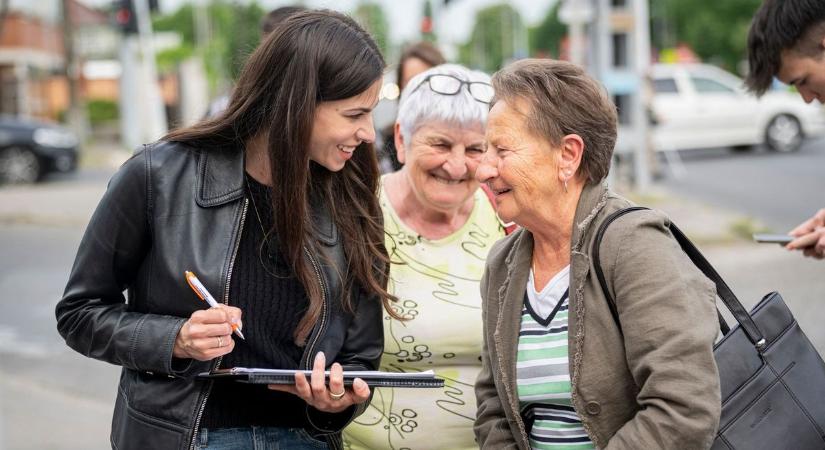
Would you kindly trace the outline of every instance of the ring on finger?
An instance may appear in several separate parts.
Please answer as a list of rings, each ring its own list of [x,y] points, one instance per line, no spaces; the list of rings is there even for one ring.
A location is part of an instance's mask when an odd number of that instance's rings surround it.
[[[339,393],[334,393],[330,391],[329,392],[330,397],[334,400],[339,400],[345,396],[346,391],[345,389],[341,389],[343,390]]]
[[[218,343],[217,348],[223,347],[223,342],[221,337],[219,336],[217,336]]]

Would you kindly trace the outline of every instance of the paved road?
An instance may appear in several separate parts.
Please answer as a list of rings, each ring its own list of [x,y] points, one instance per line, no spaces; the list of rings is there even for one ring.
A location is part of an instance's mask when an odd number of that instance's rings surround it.
[[[108,448],[109,426],[118,373],[116,367],[82,357],[67,348],[55,331],[53,307],[61,294],[83,229],[90,213],[103,191],[110,171],[81,172],[76,176],[54,178],[38,186],[22,188],[0,188],[0,293],[0,300],[4,313],[0,315],[0,449],[42,449],[91,450]],[[777,247],[740,242],[734,244],[702,247],[706,254],[747,306],[754,304],[769,290],[778,290],[783,293],[799,321],[821,352],[825,352],[825,328],[819,325],[824,317],[825,262],[813,261],[784,251]],[[712,210],[701,210],[712,221]],[[728,164],[727,159],[718,158],[719,164]],[[782,158],[776,158],[775,164],[779,168]]]
[[[821,208],[825,207],[825,138],[807,141],[799,151],[791,154],[778,154],[759,147],[750,153],[736,153],[723,149],[680,152],[684,164],[685,172],[683,179],[666,178],[663,182],[669,189],[678,194],[703,201],[711,205],[749,215],[777,232],[786,232]]]

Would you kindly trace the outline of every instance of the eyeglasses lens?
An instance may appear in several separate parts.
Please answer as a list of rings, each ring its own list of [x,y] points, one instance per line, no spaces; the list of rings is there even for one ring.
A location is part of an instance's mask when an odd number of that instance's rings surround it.
[[[461,87],[462,82],[454,77],[442,75],[434,75],[429,78],[430,89],[435,92],[447,95],[453,95],[458,93]]]
[[[489,103],[493,100],[494,92],[492,86],[486,83],[478,82],[473,82],[468,84],[468,88],[472,96],[477,100],[485,103]]]

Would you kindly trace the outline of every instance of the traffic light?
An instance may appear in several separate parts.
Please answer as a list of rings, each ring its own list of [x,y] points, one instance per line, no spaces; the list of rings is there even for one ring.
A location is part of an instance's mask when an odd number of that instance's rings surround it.
[[[138,33],[138,29],[137,18],[134,7],[133,0],[116,0],[113,6],[114,16],[113,16],[115,24],[122,32],[124,34],[134,34]]]

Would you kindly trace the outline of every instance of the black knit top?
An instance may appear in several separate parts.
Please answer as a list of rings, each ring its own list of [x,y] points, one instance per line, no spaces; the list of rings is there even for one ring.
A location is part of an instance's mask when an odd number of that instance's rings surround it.
[[[264,230],[271,233],[272,218],[269,189],[246,174],[249,205],[230,283],[230,305],[238,307],[243,311],[242,319],[245,341],[234,336],[235,349],[223,357],[220,367],[250,367],[284,369],[297,369],[304,349],[293,342],[293,334],[309,303],[305,290],[286,264],[277,248],[277,240],[271,235],[264,239]],[[266,386],[222,381],[214,383],[201,422],[201,427],[210,428],[258,426],[301,427],[306,425],[304,400],[291,394],[268,390]]]

